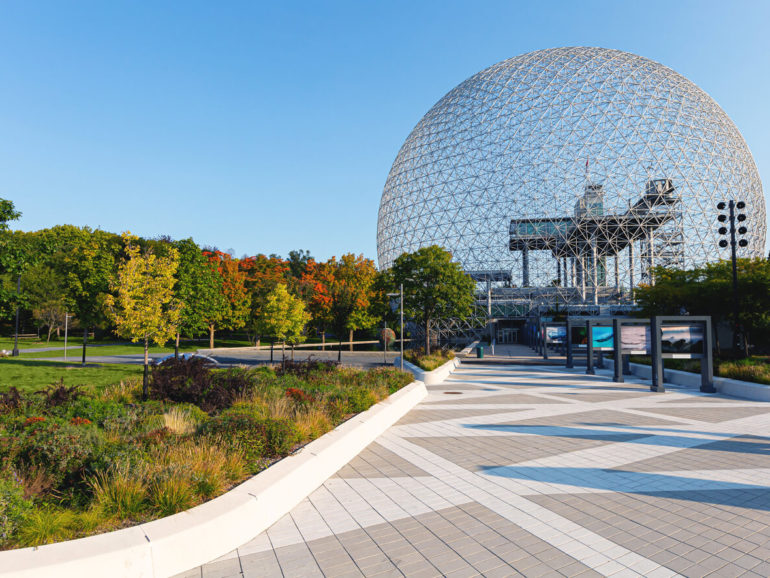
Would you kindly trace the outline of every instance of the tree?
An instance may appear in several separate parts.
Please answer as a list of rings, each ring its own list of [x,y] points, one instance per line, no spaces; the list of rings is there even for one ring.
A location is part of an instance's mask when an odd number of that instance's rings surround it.
[[[246,275],[246,286],[250,296],[251,305],[248,320],[247,327],[254,335],[255,345],[259,345],[261,335],[259,331],[259,321],[263,314],[263,309],[269,296],[279,284],[286,283],[286,278],[289,271],[288,263],[276,255],[265,256],[261,253],[253,257],[241,259],[239,263],[240,268]]]
[[[287,262],[290,276],[298,280],[303,276],[307,269],[308,264],[314,260],[309,251],[305,250],[293,250],[289,252],[289,256]]]
[[[83,332],[82,364],[85,365],[88,334],[89,329],[101,326],[106,320],[102,300],[109,290],[114,277],[116,258],[121,248],[121,237],[99,230],[94,231],[85,227],[71,229],[60,242],[51,261],[63,279],[66,295],[67,309],[73,311],[78,319]]]
[[[54,331],[58,332],[64,325],[67,312],[66,305],[66,297],[63,280],[55,270],[45,263],[37,263],[29,268],[22,276],[22,285],[24,286],[28,304],[32,312],[33,317],[39,325],[47,327],[47,343],[51,336]]]
[[[0,230],[4,231],[8,229],[8,222],[11,221],[16,220],[21,217],[22,213],[16,210],[13,202],[12,201],[0,198]]]
[[[340,343],[337,360],[341,359],[341,348],[342,336],[348,331],[351,350],[355,330],[367,329],[375,325],[378,319],[371,310],[374,283],[377,276],[377,271],[372,261],[360,255],[344,254],[338,262],[334,256],[322,265],[311,261],[303,278],[302,286],[309,287],[308,303],[316,324],[323,330],[328,326],[333,329]]]
[[[238,260],[232,259],[230,254],[219,251],[205,252],[211,265],[221,278],[221,293],[224,299],[217,302],[218,307],[211,310],[207,321],[209,328],[210,348],[214,348],[214,333],[217,328],[222,329],[235,330],[244,326],[250,307],[250,297],[245,286],[246,274],[239,269]]]
[[[635,292],[642,316],[665,315],[679,315],[682,308],[692,315],[710,315],[715,323],[732,322],[733,308],[732,264],[728,259],[687,270],[671,270],[658,267],[655,271],[656,282],[654,286],[640,286]],[[770,344],[770,260],[758,259],[737,259],[739,312],[739,322],[745,329],[747,350],[750,337],[755,344]]]
[[[464,272],[459,264],[452,261],[452,254],[435,244],[410,253],[404,253],[395,260],[390,272],[394,289],[403,284],[404,291],[404,313],[425,327],[425,353],[430,354],[430,339],[431,323],[439,318],[465,317],[471,313],[473,301],[474,284],[471,278]]]
[[[158,257],[151,250],[141,251],[136,237],[125,232],[124,237],[126,258],[120,263],[115,281],[110,285],[114,294],[107,295],[104,300],[107,313],[116,326],[118,334],[129,339],[133,342],[143,341],[144,353],[143,399],[147,400],[148,390],[149,340],[153,341],[162,347],[177,331],[180,315],[178,304],[174,299],[173,290],[176,281],[174,277],[178,266],[178,254],[175,248],[170,249],[167,256]]]
[[[226,308],[225,297],[222,286],[222,279],[217,270],[210,266],[209,260],[198,245],[191,239],[186,239],[171,243],[178,252],[179,258],[174,293],[181,306],[181,312],[175,340],[175,354],[178,358],[180,333],[192,338],[203,333],[209,329],[209,320],[215,318],[219,312]]]
[[[259,320],[259,330],[262,335],[268,335],[284,343],[288,341],[293,346],[304,341],[305,337],[303,332],[306,325],[310,319],[310,315],[306,312],[304,304],[301,300],[291,295],[284,284],[279,284],[268,296],[263,309],[263,313]]]

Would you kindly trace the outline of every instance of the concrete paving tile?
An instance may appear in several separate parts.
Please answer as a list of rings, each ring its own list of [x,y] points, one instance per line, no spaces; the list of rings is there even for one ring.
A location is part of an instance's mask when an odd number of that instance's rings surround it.
[[[228,578],[236,576],[241,576],[241,566],[239,560],[230,558],[222,561],[209,563],[202,567],[202,578]]]

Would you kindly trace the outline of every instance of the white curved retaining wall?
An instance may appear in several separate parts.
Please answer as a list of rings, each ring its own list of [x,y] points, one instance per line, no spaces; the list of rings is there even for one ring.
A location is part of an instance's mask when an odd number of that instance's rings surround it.
[[[455,357],[436,369],[431,371],[426,371],[409,362],[404,359],[404,368],[412,373],[417,381],[421,381],[427,386],[435,385],[443,382],[460,364],[460,360]],[[394,366],[400,367],[400,357],[396,357],[394,361]]]
[[[721,394],[754,401],[770,402],[770,386],[722,377],[713,377],[714,388]],[[700,374],[664,368],[664,384],[669,383],[691,387],[701,387],[701,378]],[[630,369],[633,374],[644,379],[651,380],[651,366],[631,362]],[[610,370],[614,367],[613,360],[605,359],[604,363]]]
[[[284,459],[225,494],[185,512],[137,526],[91,537],[32,548],[24,548],[0,553],[0,576],[27,578],[54,577],[58,578],[111,577],[169,577],[203,564],[229,552],[252,539],[283,516],[424,398],[428,394],[424,384],[416,381],[304,447],[298,453]]]

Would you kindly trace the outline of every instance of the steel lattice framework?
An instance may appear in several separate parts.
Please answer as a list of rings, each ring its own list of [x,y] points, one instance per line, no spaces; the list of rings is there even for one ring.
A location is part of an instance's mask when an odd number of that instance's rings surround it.
[[[595,296],[651,281],[651,265],[689,267],[729,257],[729,249],[718,248],[716,201],[732,198],[747,202],[748,243],[741,256],[761,256],[765,245],[765,205],[760,178],[748,147],[732,121],[711,97],[681,75],[654,61],[617,50],[575,47],[536,51],[498,63],[466,80],[443,97],[419,122],[401,148],[389,174],[379,208],[377,239],[379,266],[387,269],[400,254],[436,243],[450,250],[467,271],[509,271],[512,286],[549,287],[587,301],[587,294]]]

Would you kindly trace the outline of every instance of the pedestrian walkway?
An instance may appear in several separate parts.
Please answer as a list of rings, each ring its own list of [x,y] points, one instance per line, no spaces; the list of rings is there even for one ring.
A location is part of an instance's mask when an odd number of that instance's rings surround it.
[[[650,393],[648,384],[633,381],[622,384],[553,367],[485,365],[465,365],[439,386],[430,387],[427,398],[271,528],[237,550],[181,576],[227,577],[252,576],[531,576],[770,576],[770,404],[700,394],[697,390],[670,388],[666,394]]]

